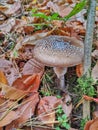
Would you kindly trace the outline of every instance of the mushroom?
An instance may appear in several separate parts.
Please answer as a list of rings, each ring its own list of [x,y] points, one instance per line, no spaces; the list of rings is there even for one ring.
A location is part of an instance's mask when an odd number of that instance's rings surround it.
[[[67,67],[71,67],[76,65],[82,63],[84,53],[84,49],[83,44],[80,40],[78,40],[74,37],[63,36],[51,35],[49,36],[48,36],[40,40],[38,40],[37,39],[36,44],[34,48],[34,59],[35,59],[41,63],[45,66],[47,66],[54,67],[54,71],[56,74],[59,80],[59,85],[61,89],[61,90],[65,91],[65,88],[64,75],[67,71]]]

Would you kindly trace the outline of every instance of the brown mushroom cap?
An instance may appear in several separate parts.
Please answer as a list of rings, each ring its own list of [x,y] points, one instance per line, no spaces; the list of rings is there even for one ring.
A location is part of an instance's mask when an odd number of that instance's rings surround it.
[[[81,63],[83,59],[84,52],[83,43],[75,38],[66,36],[60,36],[52,35],[50,36],[49,36],[37,41],[37,43],[34,49],[34,58],[38,61],[42,63],[46,66],[59,67],[69,67],[74,66]]]

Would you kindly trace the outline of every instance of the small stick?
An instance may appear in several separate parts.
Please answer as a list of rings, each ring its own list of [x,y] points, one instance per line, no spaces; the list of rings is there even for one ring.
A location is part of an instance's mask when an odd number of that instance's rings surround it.
[[[93,35],[94,28],[95,18],[96,4],[96,0],[89,0],[89,5],[87,17],[87,21],[86,32],[85,40],[84,49],[84,75],[89,76],[89,71],[91,68],[91,53],[92,49]],[[85,100],[84,99],[83,106],[83,118],[88,118],[86,117],[90,118],[90,102]]]

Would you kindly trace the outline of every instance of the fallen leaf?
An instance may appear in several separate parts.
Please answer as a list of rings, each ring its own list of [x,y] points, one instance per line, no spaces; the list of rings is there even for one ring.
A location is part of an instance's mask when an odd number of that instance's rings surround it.
[[[89,120],[86,124],[84,128],[84,130],[90,130],[90,125],[92,124],[93,120]]]
[[[0,93],[2,96],[3,97],[6,99],[14,100],[18,100],[20,97],[22,99],[24,97],[28,94],[28,92],[16,89],[17,88],[11,87],[2,83],[0,83],[1,93]]]
[[[97,130],[98,128],[98,118],[91,120],[87,122],[84,128],[84,130]]]
[[[98,110],[93,112],[93,116],[94,120],[96,118],[98,118]]]
[[[24,32],[24,33],[28,35],[33,33],[34,29],[34,27],[32,26],[25,26],[27,25],[23,26]]]
[[[7,10],[9,8],[7,6],[1,5],[0,6],[0,11],[4,11],[3,12]]]
[[[83,74],[83,64],[80,64],[76,66],[76,73],[78,77],[81,77]]]
[[[13,27],[15,26],[16,22],[14,18],[10,18],[10,19],[7,20],[9,21],[5,21],[1,26],[0,24],[0,29],[1,31],[6,33],[10,32]]]
[[[0,127],[6,126],[7,125],[13,121],[14,120],[18,118],[20,116],[14,111],[12,111],[8,113],[7,116],[6,116],[1,120],[0,118]]]
[[[98,98],[94,98],[86,95],[83,95],[83,97],[84,99],[89,101],[93,101],[97,103],[98,103]]]
[[[0,69],[3,73],[4,72],[5,75],[10,86],[11,84],[12,86],[13,81],[15,81],[19,76],[19,74],[17,70],[14,66],[12,62],[4,59],[0,59]]]
[[[6,15],[11,16],[13,15],[16,16],[14,15],[18,13],[19,16],[19,12],[20,14],[22,9],[21,2],[19,1],[17,1],[12,5],[11,6],[6,12],[5,11]]]
[[[71,98],[67,93],[64,97],[64,99],[62,101],[62,106],[63,110],[67,117],[70,117],[71,115],[72,109],[72,105]]]
[[[8,82],[3,72],[0,70],[0,82],[4,84],[8,84]]]
[[[98,49],[97,49],[92,52],[92,56],[96,59],[98,59]]]
[[[14,123],[18,125],[17,126],[21,125],[21,124],[26,122],[33,114],[34,116],[35,108],[39,100],[38,93],[33,93],[32,96],[28,97],[28,98],[23,100],[22,102],[22,106],[21,104],[19,108],[18,106],[18,109],[14,111],[9,109],[11,105],[12,106],[15,107],[15,104],[17,107],[17,103],[16,105],[15,102],[10,103],[10,105],[8,102],[8,105],[5,101],[6,104],[3,106],[2,104],[2,110],[0,107],[0,109],[2,113],[0,113],[0,127],[5,126],[9,124],[13,121],[13,125]],[[15,119],[15,123],[14,121]],[[14,124],[13,126],[15,126]]]
[[[96,64],[92,70],[92,77],[96,82],[98,79],[98,62],[97,60]]]
[[[19,126],[26,122],[28,120],[34,115],[36,106],[39,101],[39,94],[37,93],[33,93],[35,94],[31,94],[33,95],[29,97],[22,102],[24,104],[20,106],[16,111],[16,113],[19,113],[20,115],[20,117],[16,120],[14,121],[17,122],[17,123]]]
[[[61,104],[61,99],[57,99],[55,96],[46,96],[48,97],[43,97],[40,101],[38,105],[37,112],[37,116],[39,116],[39,118],[38,119],[43,122],[54,122],[55,120],[55,110],[52,110],[55,108],[59,105]],[[45,124],[48,126],[54,126],[54,123],[49,123],[51,124]],[[43,112],[44,114],[44,115],[40,116]],[[45,114],[46,113],[46,116]]]
[[[12,87],[13,85],[15,89],[16,88],[20,90],[23,90],[28,92],[32,92],[36,91],[34,92],[38,91],[40,82],[40,74],[34,74],[32,75],[24,75],[20,78],[16,79],[17,80],[13,83]]]
[[[16,1],[12,0],[7,0],[8,5],[9,4],[12,4]]]
[[[69,6],[67,6],[63,5],[65,6],[61,5],[63,6],[56,5],[58,4],[51,2],[53,1],[49,1],[47,4],[47,7],[49,7],[56,13],[57,13],[62,17],[67,16],[72,10],[73,9]]]
[[[43,64],[40,63],[33,59],[30,59],[24,66],[22,72],[23,75],[31,75],[35,73],[35,74],[38,73],[43,74],[44,70],[44,68]]]

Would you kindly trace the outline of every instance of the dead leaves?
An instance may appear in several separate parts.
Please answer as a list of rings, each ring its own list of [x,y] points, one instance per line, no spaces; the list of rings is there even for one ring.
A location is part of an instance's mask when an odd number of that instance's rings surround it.
[[[85,127],[84,130],[97,130],[98,128],[98,118],[97,118],[93,120],[91,120],[87,122]]]
[[[0,118],[3,118],[0,121],[0,128],[7,125],[6,130],[14,129],[25,126],[30,121],[34,123],[33,119],[37,118],[39,122],[43,123],[48,126],[54,127],[54,123],[56,120],[56,112],[54,108],[61,104],[65,114],[69,117],[72,111],[72,105],[70,96],[66,95],[64,99],[59,99],[54,96],[47,97],[39,98],[39,92],[38,92],[40,85],[41,77],[44,72],[44,65],[40,64],[33,59],[33,49],[35,45],[37,40],[49,35],[59,35],[75,37],[79,39],[84,38],[85,32],[85,22],[84,15],[86,14],[85,10],[66,22],[58,19],[58,20],[49,21],[42,18],[32,17],[32,9],[37,9],[37,11],[43,13],[48,16],[51,16],[54,12],[58,14],[60,18],[62,18],[71,12],[76,2],[80,1],[69,0],[65,0],[57,1],[59,0],[52,1],[46,0],[42,1],[30,0],[22,0],[18,1],[10,0],[5,1],[1,0],[2,6],[0,4],[0,40],[1,38],[0,47],[0,52],[2,59],[0,59]],[[92,73],[93,78],[97,80],[97,67],[95,67]],[[12,41],[14,44],[14,50],[9,49],[9,45]],[[44,116],[41,116],[42,113],[48,114]],[[96,100],[91,98],[88,100]],[[39,130],[42,128],[37,128],[35,129]],[[33,118],[35,115],[38,117]],[[52,111],[49,114],[48,111]],[[74,130],[72,127],[70,130]],[[80,76],[80,70],[79,73]]]
[[[49,97],[45,97],[40,100],[37,110],[37,115],[39,116],[39,120],[43,122],[54,122],[52,123],[48,123],[50,124],[45,123],[49,126],[53,126],[52,127],[54,126],[55,116],[55,108],[59,105],[61,104],[61,100],[56,98],[57,97],[51,96]],[[41,117],[40,114],[41,114],[44,113]]]
[[[54,125],[56,122],[60,123],[57,121],[56,120],[56,108],[60,105],[61,105],[66,115],[69,117],[72,110],[72,104],[67,106],[67,102],[70,102],[70,97],[66,95],[65,99],[64,100],[56,98],[55,96],[51,96],[40,98],[39,97],[38,89],[39,89],[41,74],[42,76],[42,69],[44,67],[34,61],[32,60],[30,60],[34,62],[31,68],[37,65],[38,68],[40,73],[37,73],[36,69],[34,74],[32,71],[33,75],[23,75],[22,77],[18,78],[14,81],[13,80],[12,86],[9,86],[7,82],[7,80],[3,72],[4,70],[4,68],[2,67],[12,67],[13,65],[11,62],[4,60],[5,66],[3,66],[3,62],[1,64],[2,71],[0,71],[0,78],[1,76],[0,83],[0,123],[0,127],[6,126],[6,129],[18,128],[26,126],[31,126],[28,124],[32,119],[32,126],[34,126],[36,125],[35,118],[33,119],[34,118],[30,118],[35,115],[35,109],[36,111],[36,121],[39,122],[37,127],[41,127],[39,126],[40,122],[43,127],[45,127],[44,126],[48,128],[49,127],[54,127]],[[1,60],[3,61],[3,59]],[[42,68],[40,68],[41,66]],[[37,64],[34,64],[35,63]]]
[[[67,16],[69,13],[70,12],[72,11],[72,8],[68,6],[67,8],[65,5],[60,6],[55,3],[54,3],[50,1],[47,3],[48,8],[49,6],[51,10],[52,9],[55,13],[57,13],[62,17]]]
[[[13,86],[19,90],[23,90],[29,92],[33,92],[31,91],[35,92],[38,91],[40,82],[40,74],[35,74],[31,75],[25,75],[20,78],[18,78],[14,83],[13,81]]]
[[[17,121],[17,127],[23,123],[27,121],[27,119],[31,117],[31,116],[35,114],[34,113],[36,106],[39,100],[39,93],[37,93],[38,88],[39,86],[40,80],[40,76],[36,75],[31,75],[33,76],[28,76],[24,81],[24,77],[23,79],[24,85],[22,88],[22,90],[18,88],[8,86],[8,85],[1,83],[0,82],[1,94],[1,99],[4,98],[4,100],[2,100],[0,105],[1,106],[0,110],[2,110],[2,114],[0,116],[0,127],[4,126],[11,123],[13,121],[15,124]],[[17,102],[23,99],[25,99],[20,103],[22,104],[17,104],[19,103]],[[14,85],[18,86],[17,85],[17,81],[16,84],[14,82]],[[8,103],[12,103],[9,105]],[[5,79],[1,80],[4,81],[4,80]],[[30,93],[30,97],[29,95]],[[8,102],[7,104],[7,100]],[[20,85],[21,87],[21,84]]]
[[[9,84],[9,85],[13,85],[12,84],[19,76],[19,72],[18,72],[16,67],[14,66],[12,62],[4,59],[0,59],[0,70],[3,71],[6,77]]]
[[[4,112],[3,113],[0,119],[0,127],[4,126],[8,124],[12,125],[13,123],[14,125],[14,128],[17,128],[24,123],[33,115],[34,115],[35,108],[39,100],[38,93],[34,93],[33,95],[26,99],[26,102],[25,100],[19,105],[20,104],[15,104],[15,102],[12,102],[14,103],[10,106],[12,107],[6,108],[8,109]],[[15,108],[17,108],[16,110],[12,110]],[[9,123],[13,122],[12,123],[12,124]],[[13,126],[11,127],[12,129],[13,127]]]
[[[4,13],[8,16],[17,15],[15,16],[19,15],[20,12],[20,15],[22,11],[22,7],[20,2],[18,1],[17,1],[12,5],[11,6],[11,7]]]
[[[92,70],[92,76],[95,81],[97,81],[98,79],[98,60],[96,64]]]

